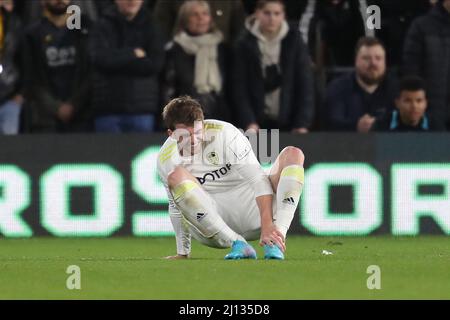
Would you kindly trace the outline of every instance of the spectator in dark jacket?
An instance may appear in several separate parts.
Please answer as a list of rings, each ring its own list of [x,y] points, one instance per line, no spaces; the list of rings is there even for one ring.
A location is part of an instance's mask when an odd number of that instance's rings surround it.
[[[424,81],[418,77],[413,76],[404,78],[401,82],[398,96],[395,101],[396,108],[391,112],[387,113],[384,117],[376,120],[372,128],[372,131],[402,132],[426,132],[434,129],[433,125],[430,121],[426,113],[427,105],[426,91]]]
[[[376,30],[376,36],[385,44],[387,52],[388,63],[391,67],[401,65],[404,41],[408,30],[413,20],[419,16],[426,14],[432,6],[429,0],[413,0],[403,1],[381,0],[367,0],[368,5],[376,5],[380,7],[381,13],[381,29]]]
[[[225,42],[232,42],[235,40],[242,30],[245,17],[245,12],[241,0],[207,0],[211,9],[211,14],[215,22],[217,27],[223,33]],[[176,19],[180,8],[184,1],[185,0],[157,0],[154,9],[154,16],[158,24],[166,39],[171,39],[176,32],[175,28],[176,24]]]
[[[17,134],[19,131],[19,121],[21,109],[23,102],[23,98],[20,92],[21,88],[21,78],[19,52],[21,33],[21,24],[18,18],[13,12],[12,1],[6,1],[0,0],[0,134]]]
[[[24,86],[26,102],[24,107],[25,117],[25,130],[33,132],[75,132],[90,130],[90,68],[88,54],[89,21],[83,17],[81,21],[81,29],[68,30],[66,22],[68,17],[66,10],[70,4],[70,0],[44,0],[44,17],[38,22],[29,26],[25,32],[24,49],[24,63],[25,81]]]
[[[198,100],[204,109],[205,117],[224,120],[229,120],[229,113],[226,99],[225,86],[226,81],[225,76],[227,65],[226,51],[223,41],[223,35],[214,25],[207,1],[192,0],[184,3],[180,9],[178,31],[167,53],[162,90],[164,103],[168,102],[178,96],[189,95]]]
[[[314,109],[314,100],[313,77],[310,58],[308,52],[298,28],[289,27],[285,19],[284,6],[282,1],[276,0],[260,0],[255,15],[248,18],[246,25],[247,29],[236,43],[233,60],[234,65],[232,78],[233,94],[233,101],[239,126],[246,130],[251,129],[256,130],[260,128],[288,130],[300,133],[306,133],[312,121]]]
[[[319,17],[319,12],[320,6],[323,0],[284,0],[286,19],[290,25],[297,28],[301,31],[305,44],[307,44],[310,50],[311,55],[314,56],[315,52],[315,45],[317,24]],[[247,13],[250,15],[255,12],[258,0],[243,0],[243,4]]]
[[[437,126],[443,129],[450,130],[450,0],[442,0],[426,15],[414,21],[408,33],[405,41],[403,61],[404,65],[404,74],[408,75],[412,74],[420,76],[426,81],[429,106],[429,114]]]
[[[96,27],[95,34],[93,38],[93,59],[96,69],[94,87],[94,108],[96,113],[95,126],[97,132],[152,132],[155,128],[155,115],[159,113],[159,86],[158,79],[164,63],[164,49],[158,31],[152,21],[150,13],[147,9],[142,7],[143,0],[116,0],[116,6],[110,8]]]
[[[320,0],[318,4],[318,14],[322,26],[321,31],[322,35],[325,64],[328,66],[349,66],[353,64],[353,49],[360,38],[366,35],[365,22],[360,12],[360,0]]]
[[[356,47],[355,71],[340,77],[331,82],[327,89],[324,108],[327,126],[327,130],[368,132],[373,124],[377,117],[382,117],[388,111],[393,108],[397,90],[397,82],[394,76],[386,72],[385,51],[384,47],[378,39],[369,37],[365,37],[360,39]]]

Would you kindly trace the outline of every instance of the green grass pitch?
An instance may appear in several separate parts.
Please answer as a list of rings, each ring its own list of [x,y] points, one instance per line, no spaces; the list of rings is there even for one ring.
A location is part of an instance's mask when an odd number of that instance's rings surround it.
[[[400,237],[292,237],[288,238],[288,247],[285,261],[266,261],[262,259],[262,249],[253,241],[259,260],[225,261],[222,257],[229,251],[207,248],[194,241],[192,260],[170,261],[161,258],[174,253],[174,238],[122,238],[96,239],[65,238],[0,239],[0,299],[232,299],[450,299],[450,238],[442,236]],[[68,265],[78,265],[81,269],[81,290],[67,290],[66,285]],[[378,265],[381,270],[381,290],[371,290],[367,289],[367,268],[371,265]],[[333,255],[323,255],[322,250],[332,251]]]

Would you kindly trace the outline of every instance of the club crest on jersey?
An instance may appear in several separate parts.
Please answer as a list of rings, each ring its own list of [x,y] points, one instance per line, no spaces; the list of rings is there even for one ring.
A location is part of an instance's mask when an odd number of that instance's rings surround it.
[[[218,165],[219,163],[219,158],[216,152],[214,151],[210,152],[209,152],[206,157],[208,161],[209,162],[214,165]]]

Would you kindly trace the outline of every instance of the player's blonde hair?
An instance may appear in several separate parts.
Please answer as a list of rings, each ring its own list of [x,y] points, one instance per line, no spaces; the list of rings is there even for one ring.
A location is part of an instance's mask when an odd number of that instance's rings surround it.
[[[189,96],[185,95],[171,100],[164,108],[162,113],[162,117],[165,124],[167,128],[174,131],[177,124],[182,124],[188,126],[193,126],[196,121],[204,121],[204,116],[202,108],[199,102]]]

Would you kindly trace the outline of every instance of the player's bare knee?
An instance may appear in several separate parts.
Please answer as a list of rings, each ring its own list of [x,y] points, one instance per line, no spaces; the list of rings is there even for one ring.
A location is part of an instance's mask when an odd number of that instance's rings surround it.
[[[305,158],[304,154],[300,148],[295,147],[291,146],[287,146],[289,147],[284,148],[282,152],[283,161],[286,165],[290,165],[294,164],[303,165],[304,163]]]
[[[181,182],[187,178],[186,173],[186,169],[180,166],[178,166],[168,175],[168,179],[167,179],[169,187],[173,188],[174,187],[181,183]]]

